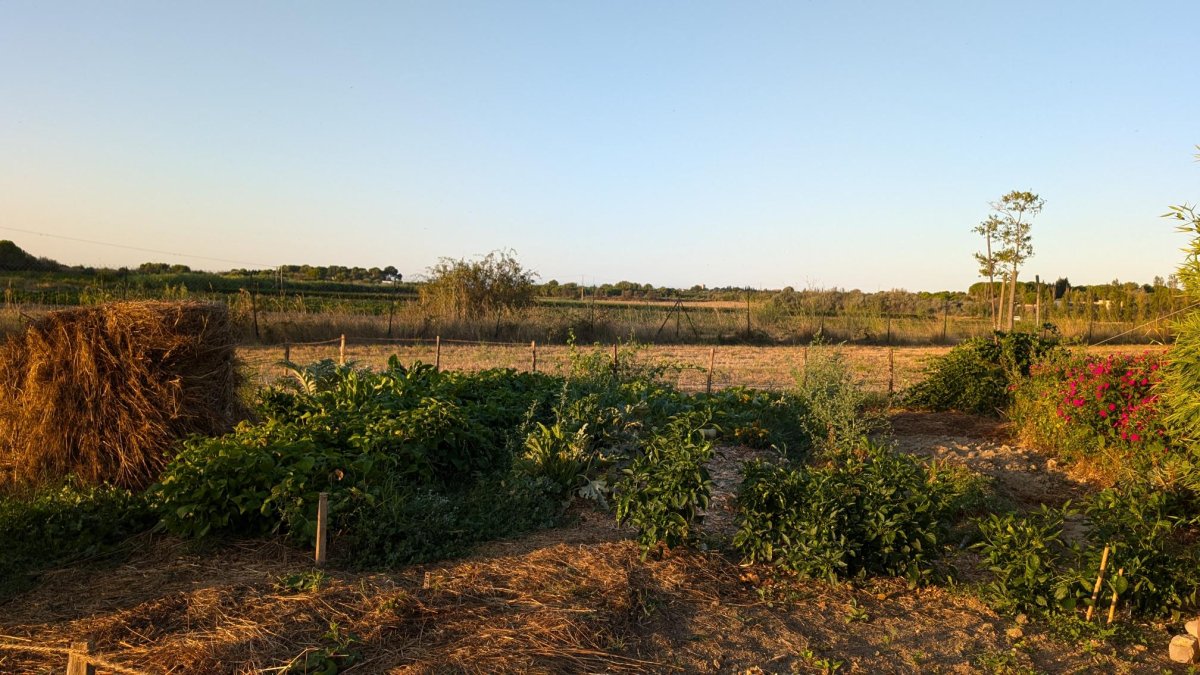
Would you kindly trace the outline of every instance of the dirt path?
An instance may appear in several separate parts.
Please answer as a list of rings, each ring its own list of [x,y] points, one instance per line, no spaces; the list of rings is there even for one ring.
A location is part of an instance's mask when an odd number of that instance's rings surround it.
[[[151,540],[128,561],[110,568],[71,568],[47,574],[37,588],[0,605],[0,635],[54,645],[85,639],[114,660],[149,673],[246,673],[277,669],[314,648],[338,650],[327,634],[334,623],[359,659],[346,673],[523,672],[751,673],[835,672],[862,673],[1176,673],[1165,657],[1167,632],[1144,646],[1065,644],[1032,625],[1020,626],[994,613],[967,591],[952,586],[911,589],[901,580],[883,579],[834,586],[812,581],[772,580],[764,571],[739,567],[731,556],[689,550],[643,561],[628,532],[614,526],[610,515],[582,509],[573,525],[483,547],[469,558],[379,574],[331,570],[317,591],[291,592],[279,588],[281,576],[311,571],[306,554],[274,542],[241,542],[203,551],[170,539]],[[1012,445],[998,424],[971,416],[903,414],[893,419],[899,447],[913,454],[964,463],[994,478],[999,488],[1020,504],[1058,503],[1085,490],[1038,454]],[[720,448],[711,470],[717,491],[705,526],[723,534],[732,528],[731,492],[740,479],[740,462],[754,454],[742,448]],[[0,673],[50,673],[62,667],[60,660],[36,654],[0,650]]]

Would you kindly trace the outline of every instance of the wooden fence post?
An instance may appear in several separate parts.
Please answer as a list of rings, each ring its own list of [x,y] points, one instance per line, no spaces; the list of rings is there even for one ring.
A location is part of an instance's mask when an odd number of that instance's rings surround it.
[[[339,365],[345,365],[346,349],[346,338],[345,334],[341,334],[340,338],[339,355]]]
[[[440,335],[435,336],[435,371],[440,373],[440,366],[441,346]]]
[[[90,642],[72,642],[68,656],[67,675],[96,675],[96,670],[95,666],[91,665],[88,659],[91,650],[91,646]]]
[[[291,363],[290,346],[290,342],[285,342],[284,345],[284,360],[283,358],[285,364]],[[281,375],[286,377],[288,373],[288,366],[284,364]]]
[[[710,349],[710,362],[708,370],[706,388],[706,394],[712,394],[712,388],[715,360],[715,347]]]
[[[888,358],[888,391],[890,397],[894,392],[894,348],[890,348]]]
[[[536,373],[537,371],[537,350],[536,341],[531,341],[531,372]]]
[[[612,367],[614,374],[618,372],[618,346],[615,342],[613,346],[612,361]]]
[[[319,492],[315,549],[315,561],[318,566],[325,564],[327,555],[328,500],[328,492]]]

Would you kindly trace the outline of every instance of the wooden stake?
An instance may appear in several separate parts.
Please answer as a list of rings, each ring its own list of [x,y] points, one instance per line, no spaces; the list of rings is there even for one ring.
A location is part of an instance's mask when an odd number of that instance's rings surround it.
[[[1115,588],[1114,590],[1107,618],[1107,624],[1112,624],[1114,619],[1118,601],[1118,593]],[[1117,577],[1118,579],[1123,578],[1124,570],[1120,567]]]
[[[888,392],[890,396],[894,393],[894,348],[890,348],[888,356]]]
[[[345,334],[341,334],[340,338],[339,355],[339,365],[345,365],[346,347],[346,338]]]
[[[284,346],[284,363],[286,364],[291,362],[290,353],[290,343],[285,341]],[[288,368],[285,364],[282,368],[282,372],[281,375],[286,377],[288,373]]]
[[[256,298],[257,294],[257,286],[256,291],[250,295],[252,307],[252,313],[254,333],[256,341],[260,339],[259,323],[258,322]]]
[[[1091,622],[1095,607],[1098,601],[1099,595],[1102,585],[1103,578],[1107,565],[1110,549],[1110,547],[1106,545],[1102,553],[1102,558],[1099,571],[1091,598],[1091,604],[1088,608],[1086,614],[1086,621]]]
[[[324,565],[326,561],[328,514],[328,493],[322,491],[319,495],[317,518],[316,540],[315,547],[315,561],[317,565]]]
[[[440,364],[441,346],[440,335],[435,336],[435,371],[440,372]]]
[[[802,349],[802,356],[803,386],[807,386],[807,370],[808,350],[807,346]]]
[[[617,343],[614,343],[612,353],[612,366],[614,374],[618,371],[618,347]]]
[[[90,642],[72,642],[68,656],[67,675],[96,675],[96,667],[90,664],[88,657],[91,651],[91,646]]]
[[[715,360],[715,347],[710,349],[710,362],[708,370],[706,388],[706,394],[712,394],[712,388]]]
[[[537,350],[536,341],[531,341],[531,372],[536,373],[537,371]]]

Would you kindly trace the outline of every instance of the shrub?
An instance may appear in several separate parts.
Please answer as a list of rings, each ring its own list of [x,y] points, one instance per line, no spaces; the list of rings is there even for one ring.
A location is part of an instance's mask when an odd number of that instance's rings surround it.
[[[1030,378],[1017,386],[1011,414],[1023,439],[1036,447],[1051,451],[1069,460],[1102,457],[1108,461],[1102,463],[1119,474],[1157,463],[1175,444],[1163,416],[1160,380],[1164,358],[1156,355],[1074,356],[1060,355],[1033,366]]]
[[[915,458],[878,445],[867,445],[862,452],[845,454],[840,460],[821,467],[777,466],[760,462],[748,463],[738,498],[738,530],[732,543],[750,563],[769,563],[804,576],[833,580],[869,574],[902,575],[916,581],[928,578],[944,544],[947,524],[963,493],[961,482],[942,481],[937,473]]]
[[[150,529],[154,523],[154,517],[140,496],[123,488],[86,485],[71,479],[58,487],[43,487],[27,494],[0,496],[0,530],[5,536],[4,546],[0,550],[0,596],[18,590],[28,581],[28,574],[48,567],[111,552],[130,536]]]
[[[830,450],[849,451],[862,446],[871,434],[883,427],[883,418],[869,408],[867,393],[846,362],[844,354],[838,349],[814,343],[814,347],[810,350],[805,372],[796,376],[796,395],[808,410],[803,418],[808,437],[814,445]]]
[[[711,416],[714,426],[718,428],[724,439],[749,447],[760,449],[774,447],[798,460],[803,458],[813,445],[810,429],[810,412],[806,399],[794,392],[771,392],[740,387],[733,387],[701,396],[702,404]]]
[[[1029,376],[1031,365],[1057,349],[1057,338],[1042,338],[1034,334],[1013,332],[1008,333],[996,332],[993,337],[971,338],[959,344],[944,356],[933,359],[925,372],[925,378],[904,393],[905,405],[934,410],[952,410],[981,414],[997,415],[1006,410],[1011,402],[1011,387],[1022,378]]]
[[[644,555],[660,543],[669,548],[683,544],[690,540],[692,522],[709,503],[712,483],[706,465],[713,455],[712,445],[701,438],[700,430],[710,422],[705,414],[691,414],[677,417],[646,440],[642,453],[625,472],[625,478],[616,487],[616,517],[618,522],[631,524],[639,531],[638,538]]]
[[[979,550],[993,577],[983,587],[984,596],[998,611],[1047,613],[1067,599],[1072,584],[1065,582],[1062,572],[1072,552],[1062,539],[1065,511],[1053,509],[1043,505],[1041,509],[1026,515],[1010,514],[992,514],[978,521],[981,539],[974,547]],[[1072,594],[1069,600],[1073,608],[1075,599]]]

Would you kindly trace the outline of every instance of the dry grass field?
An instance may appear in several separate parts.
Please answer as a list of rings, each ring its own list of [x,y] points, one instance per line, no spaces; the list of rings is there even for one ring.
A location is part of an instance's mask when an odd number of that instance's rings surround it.
[[[947,353],[951,347],[943,346],[895,347],[858,345],[827,347],[723,345],[714,347],[703,345],[652,345],[639,350],[638,358],[650,363],[676,364],[682,367],[676,378],[677,386],[689,392],[706,388],[710,358],[713,363],[713,388],[737,386],[771,389],[791,387],[803,373],[807,358],[816,355],[818,349],[838,349],[871,391],[886,392],[890,381],[896,391],[918,382],[929,359]],[[440,366],[447,369],[471,371],[497,367],[529,370],[533,364],[533,348],[529,345],[513,345],[443,342],[440,349]],[[346,360],[371,368],[382,368],[394,354],[406,365],[417,362],[432,363],[438,358],[434,344],[351,344],[347,345]],[[254,385],[267,384],[279,377],[285,349],[281,346],[244,346],[238,350]],[[537,350],[538,371],[562,373],[569,362],[570,347],[538,345]],[[290,347],[291,361],[302,364],[339,357],[339,344],[334,342],[322,345]],[[1160,346],[1140,345],[1100,345],[1086,348],[1093,353],[1136,353],[1164,349]],[[599,349],[612,351],[610,346]]]

